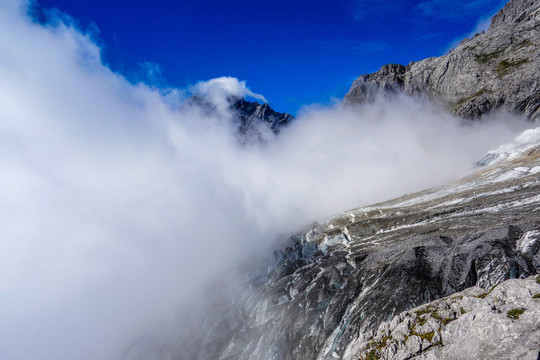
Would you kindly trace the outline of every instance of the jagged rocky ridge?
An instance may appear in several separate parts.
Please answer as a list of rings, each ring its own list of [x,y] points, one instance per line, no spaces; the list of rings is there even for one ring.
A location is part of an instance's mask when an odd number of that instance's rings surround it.
[[[290,247],[275,252],[273,263],[252,273],[239,294],[210,307],[203,323],[167,352],[170,359],[350,359],[359,354],[367,338],[385,322],[405,311],[475,286],[487,291],[507,279],[528,277],[540,271],[540,145],[540,129],[526,131],[516,142],[489,154],[480,162],[475,173],[452,185],[405,196],[395,200],[345,212],[321,225],[315,224],[305,231],[289,236]],[[533,344],[530,350],[538,352],[540,347]]]
[[[260,123],[264,124],[276,135],[282,128],[290,123],[294,118],[291,114],[285,113],[280,113],[273,110],[267,103],[261,104],[257,102],[251,102],[244,99],[239,99],[234,101],[233,100],[231,107],[236,114],[240,121],[240,126],[239,131],[244,134],[252,132]]]
[[[286,113],[280,113],[272,109],[267,103],[261,104],[257,102],[253,102],[235,96],[231,96],[226,99],[227,104],[226,110],[231,116],[231,120],[235,122],[237,134],[239,141],[243,143],[257,143],[263,141],[268,138],[268,134],[276,135],[286,126],[295,119],[293,115]],[[216,105],[212,103],[211,99],[201,95],[196,94],[189,98],[185,105],[190,106],[195,105],[209,116],[217,113]]]
[[[447,55],[430,58],[417,62],[412,62],[406,66],[395,64],[384,65],[378,72],[361,76],[354,81],[344,100],[344,104],[360,104],[380,96],[387,97],[400,92],[416,96],[425,96],[434,101],[441,102],[456,115],[467,118],[476,118],[492,110],[502,108],[534,120],[540,120],[540,2],[533,0],[511,0],[501,11],[494,16],[487,32],[476,35],[473,39],[466,39]]]

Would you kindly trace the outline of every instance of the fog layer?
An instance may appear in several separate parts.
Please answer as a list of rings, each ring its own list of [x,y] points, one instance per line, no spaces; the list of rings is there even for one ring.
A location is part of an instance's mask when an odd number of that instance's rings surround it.
[[[225,100],[230,95],[264,98],[248,89],[245,82],[229,77],[204,81],[185,89],[165,89],[142,83],[133,84],[101,63],[100,48],[65,15],[51,14],[46,26],[31,20],[24,2],[0,1],[0,314],[0,359],[109,359],[114,358],[157,319],[173,309],[195,301],[204,284],[277,236],[346,209],[388,199],[394,196],[451,181],[461,175],[488,150],[512,139],[519,128],[504,115],[466,126],[430,104],[407,98],[373,104],[354,110],[335,107],[306,107],[295,122],[265,144],[245,146],[238,143],[232,114]],[[212,112],[184,100],[195,93],[205,97],[214,105]]]

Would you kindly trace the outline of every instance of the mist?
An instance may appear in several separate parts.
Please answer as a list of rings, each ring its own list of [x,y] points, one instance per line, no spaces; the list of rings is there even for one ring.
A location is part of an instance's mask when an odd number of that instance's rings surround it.
[[[467,125],[426,101],[404,97],[377,102],[357,109],[314,105],[305,107],[290,126],[267,142],[245,146],[237,141],[234,114],[227,109],[227,96],[247,96],[265,101],[263,96],[249,89],[246,83],[230,76],[203,81],[184,89],[163,88],[150,83],[133,83],[104,64],[94,34],[80,29],[68,16],[54,13],[46,24],[37,23],[27,14],[28,2],[0,1],[0,281],[0,359],[114,359],[155,322],[170,312],[197,302],[205,286],[277,237],[346,209],[365,205],[451,181],[466,173],[487,151],[513,139],[526,125],[504,113]],[[198,93],[213,104],[213,111],[186,100]]]

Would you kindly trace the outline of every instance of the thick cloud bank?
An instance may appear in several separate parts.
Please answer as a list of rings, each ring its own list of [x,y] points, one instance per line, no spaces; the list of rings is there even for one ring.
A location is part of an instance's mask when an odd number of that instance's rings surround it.
[[[98,45],[64,18],[42,25],[28,17],[25,3],[0,0],[0,272],[0,359],[107,359],[114,358],[156,319],[193,298],[207,282],[277,235],[345,209],[386,199],[456,178],[489,149],[512,139],[517,130],[494,118],[487,124],[460,126],[457,120],[429,105],[405,98],[367,106],[355,112],[338,108],[306,108],[297,120],[276,138],[264,145],[240,146],[235,136],[232,117],[223,100],[228,95],[261,97],[234,78],[223,78],[202,82],[187,90],[159,89],[148,85],[131,83],[102,64]],[[189,94],[203,94],[215,104],[213,112],[183,101]]]

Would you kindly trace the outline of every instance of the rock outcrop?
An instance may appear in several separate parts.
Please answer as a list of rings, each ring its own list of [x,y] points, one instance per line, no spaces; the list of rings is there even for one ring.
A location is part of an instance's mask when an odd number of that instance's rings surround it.
[[[540,276],[523,279],[515,279],[507,280],[487,291],[475,286],[453,295],[401,313],[388,322],[382,323],[374,334],[362,334],[358,340],[352,343],[343,359],[348,360],[380,359],[397,360],[413,359],[424,360],[466,360],[487,359],[538,360],[540,345]]]
[[[447,55],[427,59],[417,62],[412,62],[406,66],[393,64],[383,66],[378,72],[361,76],[354,81],[344,100],[344,104],[359,104],[373,100],[379,96],[387,97],[398,92],[416,96],[425,96],[444,105],[457,116],[468,118],[476,118],[492,110],[502,108],[534,120],[540,120],[540,3],[535,0],[511,0],[502,10],[493,17],[489,30],[464,41]]]
[[[244,99],[238,99],[232,103],[231,107],[239,119],[241,124],[239,129],[241,133],[246,134],[252,132],[262,123],[276,135],[282,128],[290,123],[295,118],[291,114],[274,111],[267,103],[261,104],[257,102],[251,102]]]

